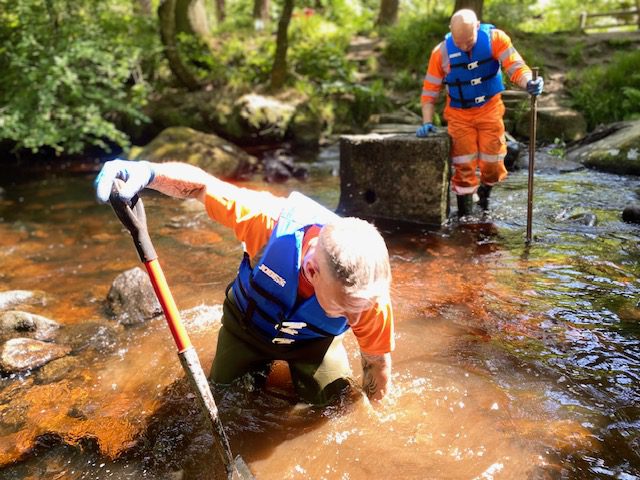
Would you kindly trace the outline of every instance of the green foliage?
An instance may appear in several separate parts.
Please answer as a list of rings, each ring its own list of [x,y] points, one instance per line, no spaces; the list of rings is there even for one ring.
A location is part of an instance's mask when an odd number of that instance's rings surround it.
[[[55,0],[44,2],[29,0],[15,2],[0,0],[0,67],[3,73],[3,87],[0,92],[0,139],[15,141],[17,147],[36,151],[44,147],[51,147],[58,153],[78,153],[91,144],[107,149],[110,142],[126,146],[129,138],[114,125],[116,118],[139,122],[146,120],[139,110],[145,100],[148,86],[144,79],[144,62],[158,52],[157,47],[150,39],[156,36],[151,25],[141,17],[132,17],[131,2],[112,2],[109,8],[101,2],[77,0],[72,3]]]
[[[579,29],[581,12],[597,13],[611,11],[615,11],[620,9],[620,0],[550,0],[546,2],[537,2],[531,7],[529,17],[522,19],[518,26],[522,30],[534,32],[541,32],[576,31]]]
[[[354,67],[345,57],[350,39],[350,35],[333,23],[325,20],[318,16],[311,17],[297,19],[291,24],[289,61],[295,74],[307,77],[310,81],[319,83],[341,81],[350,81]]]
[[[405,91],[418,91],[421,83],[421,79],[416,75],[409,71],[405,69],[400,69],[391,81],[394,90]]]
[[[408,16],[401,18],[397,25],[386,30],[387,46],[384,53],[385,57],[391,64],[410,69],[414,72],[425,73],[431,51],[443,38],[448,31],[448,17],[438,15],[426,18],[418,16]]]
[[[599,124],[625,120],[636,119],[640,117],[640,72],[637,67],[640,63],[640,50],[615,55],[611,64],[604,66],[598,65],[579,72],[570,72],[568,79],[568,91],[572,98],[573,106],[585,115],[590,130]]]
[[[531,7],[537,3],[536,0],[500,0],[498,1],[485,1],[485,7],[483,10],[483,22],[490,23],[495,25],[500,29],[509,31],[517,29],[520,25],[531,17]]]
[[[218,33],[216,38],[217,48],[212,52],[204,50],[200,42],[193,36],[181,36],[180,48],[188,65],[204,83],[210,83],[220,87],[225,86],[237,91],[250,89],[257,86],[266,84],[269,80],[275,49],[275,41],[273,37],[266,34],[259,34],[252,31],[243,30],[227,33]]]
[[[390,105],[387,95],[387,90],[382,80],[375,80],[371,85],[367,85],[356,83],[349,83],[337,82],[323,85],[322,91],[322,95],[333,100],[337,105],[337,111],[335,114],[339,122],[346,124],[357,126],[361,126],[367,122],[371,114],[387,111]]]
[[[568,64],[574,66],[579,66],[583,64],[585,59],[584,58],[584,52],[585,46],[584,42],[579,42],[574,45],[569,51],[567,58]]]

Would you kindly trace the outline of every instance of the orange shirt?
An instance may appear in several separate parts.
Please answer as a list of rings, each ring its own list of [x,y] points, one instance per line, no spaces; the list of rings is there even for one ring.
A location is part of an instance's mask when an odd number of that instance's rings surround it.
[[[249,256],[253,259],[267,243],[275,226],[287,198],[275,196],[268,192],[249,190],[225,183],[221,188],[216,187],[216,192],[208,191],[205,198],[205,207],[208,214],[212,219],[232,229],[237,239],[244,243],[244,247]],[[391,352],[395,348],[394,339],[393,314],[390,299],[379,300],[374,307],[361,313],[358,318],[350,318],[349,323],[357,339],[361,351],[374,355],[380,355]],[[306,299],[313,294],[313,287],[300,275],[298,295]],[[319,234],[319,229],[310,228],[305,234],[303,242],[303,250],[307,247],[310,240]]]
[[[510,37],[504,32],[498,29],[493,29],[491,32],[491,45],[493,58],[499,61],[512,82],[525,89],[528,81],[532,79],[532,74],[530,69],[525,63],[521,56],[513,46]],[[447,61],[447,71],[443,68],[443,62],[441,46],[444,42],[440,42],[432,51],[428,66],[427,72],[423,82],[423,88],[421,98],[421,103],[435,103],[439,95],[444,80],[450,69]],[[497,95],[493,98],[487,102],[496,101],[501,96]],[[449,101],[447,97],[447,106]]]

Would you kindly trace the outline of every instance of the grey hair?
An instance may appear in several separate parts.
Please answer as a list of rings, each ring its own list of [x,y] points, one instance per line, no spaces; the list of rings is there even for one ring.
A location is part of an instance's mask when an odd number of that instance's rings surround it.
[[[388,251],[384,240],[376,227],[362,219],[351,217],[340,218],[325,225],[320,232],[318,244],[326,259],[333,276],[343,286],[345,294],[354,299],[359,299],[371,303],[379,298],[388,296],[391,282],[391,272]]]

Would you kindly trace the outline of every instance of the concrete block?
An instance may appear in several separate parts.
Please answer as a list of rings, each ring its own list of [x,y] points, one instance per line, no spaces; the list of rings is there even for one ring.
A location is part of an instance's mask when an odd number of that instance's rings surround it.
[[[447,219],[449,202],[449,161],[450,139],[447,133],[433,134],[426,138],[418,138],[414,134],[375,134],[342,136],[340,142],[340,175],[341,191],[337,212],[344,216],[352,216],[400,224],[411,224],[440,227]]]

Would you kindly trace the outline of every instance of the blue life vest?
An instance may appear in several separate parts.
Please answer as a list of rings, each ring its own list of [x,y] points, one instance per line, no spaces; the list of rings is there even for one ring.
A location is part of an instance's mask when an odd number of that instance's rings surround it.
[[[245,253],[236,278],[231,287],[238,307],[242,313],[244,322],[253,326],[269,342],[285,345],[300,341],[336,336],[346,331],[349,327],[346,317],[328,317],[319,304],[315,295],[298,302],[297,296],[300,270],[302,263],[302,243],[305,231],[309,226],[316,225],[320,226],[337,217],[334,213],[300,193],[295,192],[290,195],[260,260],[255,267],[251,267],[249,256]]]
[[[450,67],[450,71],[444,79],[450,99],[450,106],[457,108],[471,108],[480,106],[486,103],[490,98],[504,90],[499,60],[493,59],[491,45],[491,31],[495,26],[488,24],[481,24],[477,34],[477,41],[470,54],[461,50],[454,44],[452,34],[448,33],[445,37],[446,46]]]

